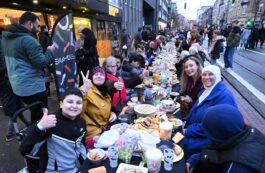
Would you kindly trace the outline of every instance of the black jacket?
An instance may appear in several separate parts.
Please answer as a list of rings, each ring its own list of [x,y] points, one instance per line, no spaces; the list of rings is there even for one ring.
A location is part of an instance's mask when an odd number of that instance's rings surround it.
[[[251,127],[246,127],[246,129],[240,133],[227,140],[220,144],[211,144],[206,147],[202,152],[202,158],[203,162],[207,165],[215,165],[215,167],[222,167],[222,165],[232,162],[243,165],[248,168],[255,170],[260,173],[265,173],[265,136],[260,132],[256,129]],[[210,171],[211,173],[215,173],[215,171]]]
[[[85,159],[86,157],[86,151],[84,143],[84,139],[86,130],[86,124],[84,120],[79,116],[75,119],[71,120],[63,116],[60,110],[56,116],[57,120],[56,127],[43,131],[39,130],[36,123],[31,126],[26,136],[23,140],[20,147],[20,151],[23,156],[29,155],[34,156],[33,152],[34,154],[41,147],[42,151],[40,155],[40,168],[41,172],[50,172],[54,171],[65,172],[70,173],[75,171],[79,165],[76,163]],[[46,145],[38,146],[41,142],[45,142]]]

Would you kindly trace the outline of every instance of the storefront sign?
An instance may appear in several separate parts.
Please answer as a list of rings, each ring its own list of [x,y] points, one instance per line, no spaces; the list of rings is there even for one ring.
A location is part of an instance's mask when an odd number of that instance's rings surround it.
[[[119,9],[113,6],[109,5],[109,15],[113,16],[117,16],[115,15],[119,13]]]

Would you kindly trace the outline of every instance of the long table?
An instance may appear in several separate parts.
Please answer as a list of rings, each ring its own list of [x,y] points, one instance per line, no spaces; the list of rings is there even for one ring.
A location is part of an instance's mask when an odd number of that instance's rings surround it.
[[[184,158],[179,161],[174,163],[172,171],[165,171],[164,168],[163,161],[161,165],[160,173],[167,173],[171,172],[178,173],[185,173],[185,163]],[[93,168],[92,164],[90,163],[88,159],[86,159],[80,168],[78,172],[79,173],[88,173],[88,170],[92,168]],[[101,166],[105,166],[108,173],[116,173],[116,171],[119,165],[115,168],[111,168],[109,163],[109,159],[108,158],[104,160]],[[130,164],[138,166],[141,161],[142,161],[141,157],[133,156]],[[120,161],[119,159],[119,163],[124,163]],[[146,164],[145,167],[147,167]]]

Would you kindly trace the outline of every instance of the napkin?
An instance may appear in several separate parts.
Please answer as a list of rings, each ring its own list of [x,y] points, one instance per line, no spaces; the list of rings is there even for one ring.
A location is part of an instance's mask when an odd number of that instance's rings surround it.
[[[107,147],[111,146],[118,140],[119,136],[120,136],[118,131],[116,130],[108,130],[110,131],[105,131],[99,138],[97,142],[94,146],[94,147],[99,148],[109,148]]]

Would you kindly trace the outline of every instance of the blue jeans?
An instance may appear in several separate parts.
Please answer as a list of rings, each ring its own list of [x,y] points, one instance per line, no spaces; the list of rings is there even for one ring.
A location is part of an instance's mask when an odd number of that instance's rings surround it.
[[[232,67],[234,52],[235,52],[235,48],[227,47],[226,47],[224,55],[224,58],[225,68],[232,68],[233,66]]]

